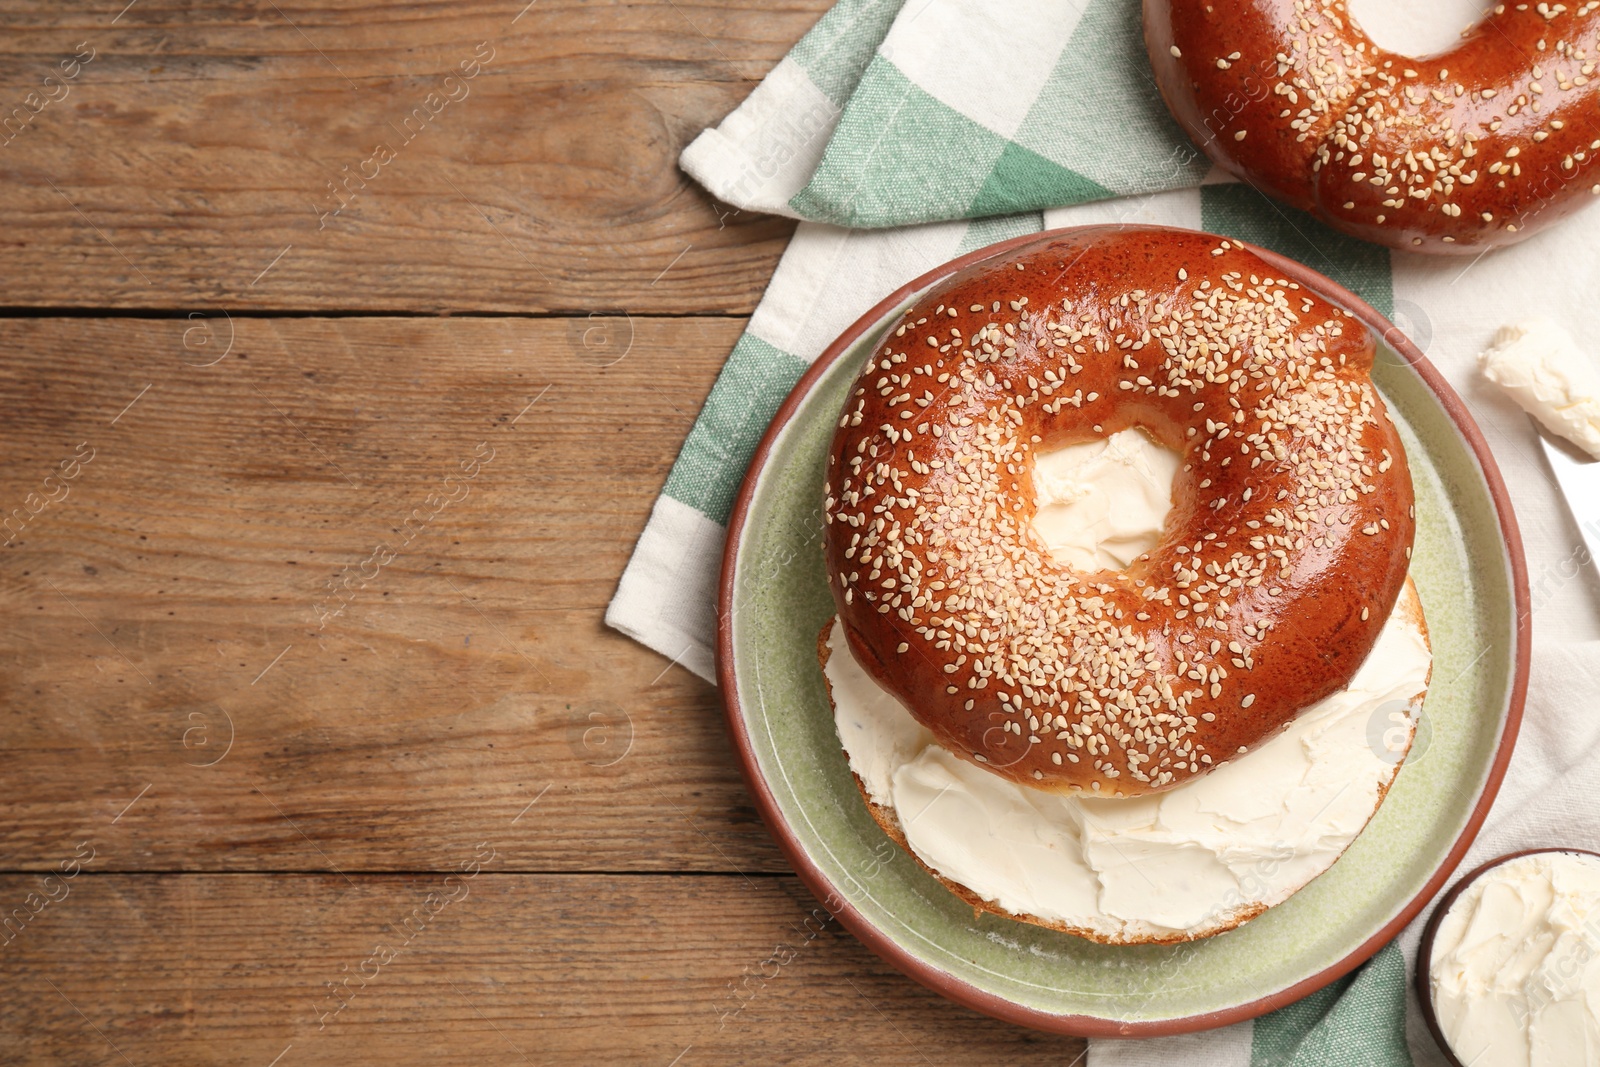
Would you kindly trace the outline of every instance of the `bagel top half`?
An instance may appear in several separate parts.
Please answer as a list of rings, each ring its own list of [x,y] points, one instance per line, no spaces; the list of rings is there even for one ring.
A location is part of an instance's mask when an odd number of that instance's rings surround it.
[[[863,666],[953,753],[1021,784],[1058,792],[1129,796],[1169,789],[1258,745],[1306,708],[1346,685],[1368,654],[1404,585],[1414,533],[1412,484],[1399,436],[1370,380],[1375,345],[1364,325],[1230,241],[1188,230],[1088,228],[1049,236],[968,269],[917,302],[875,350],[845,403],[830,450],[824,493],[825,555],[830,586],[851,648]],[[1036,453],[1101,437],[1136,426],[1182,457],[1162,540],[1125,570],[1081,573],[1055,560],[1030,525],[1037,506],[1032,476]]]
[[[1600,2],[1498,3],[1450,49],[1424,58],[1384,50],[1353,20],[1346,0],[1143,0],[1146,43],[1158,86],[1172,113],[1213,160],[1272,195],[1313,213],[1344,233],[1408,251],[1476,255],[1489,247],[1514,243],[1600,198]]]

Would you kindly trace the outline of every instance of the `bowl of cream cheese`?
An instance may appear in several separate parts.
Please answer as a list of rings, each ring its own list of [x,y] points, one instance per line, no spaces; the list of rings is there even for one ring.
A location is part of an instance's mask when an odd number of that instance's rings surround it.
[[[1522,851],[1498,858],[1471,872],[1439,903],[1424,933],[1417,964],[1417,992],[1430,1030],[1454,1067],[1593,1067],[1600,1064],[1600,853],[1566,849]]]

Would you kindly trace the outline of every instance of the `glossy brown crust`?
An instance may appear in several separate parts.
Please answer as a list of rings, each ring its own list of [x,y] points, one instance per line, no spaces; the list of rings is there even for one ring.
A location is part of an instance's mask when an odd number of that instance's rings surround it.
[[[1346,313],[1279,277],[1256,255],[1213,236],[1158,228],[1095,228],[1021,245],[1006,261],[969,269],[910,309],[855,385],[832,445],[825,494],[825,557],[836,604],[856,658],[952,752],[1021,784],[1056,791],[1130,796],[1170,788],[1257,745],[1307,707],[1345,686],[1368,654],[1404,585],[1413,534],[1412,487],[1400,440],[1368,378],[1374,347],[1368,331]],[[1125,571],[1083,575],[1051,560],[1031,532],[1033,451],[1094,439],[1137,425],[1183,456],[1163,542]],[[981,336],[1015,341],[981,352]]]
[[[1145,37],[1157,83],[1172,113],[1213,160],[1265,192],[1318,215],[1337,230],[1395,248],[1444,254],[1477,254],[1488,247],[1514,243],[1592,202],[1600,192],[1600,4],[1588,0],[1565,4],[1500,4],[1452,49],[1426,59],[1403,56],[1380,49],[1350,17],[1345,0],[1144,0]]]

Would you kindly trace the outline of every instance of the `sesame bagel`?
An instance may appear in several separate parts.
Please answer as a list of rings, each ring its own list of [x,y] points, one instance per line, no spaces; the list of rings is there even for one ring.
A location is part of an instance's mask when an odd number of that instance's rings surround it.
[[[941,763],[895,720],[909,718],[902,707],[878,704],[853,681],[859,668],[847,649],[833,655],[834,618],[818,634],[818,658],[851,774],[872,818],[916,863],[976,911],[1037,925],[1107,944],[1173,943],[1207,937],[1236,927],[1283,901],[1333,865],[1377,813],[1412,745],[1430,670],[1407,658],[1431,659],[1422,604],[1409,577],[1386,630],[1354,684],[1363,692],[1334,695],[1335,706],[1313,711],[1263,746],[1263,751],[1183,788],[1135,801],[1042,795],[977,771],[969,778],[941,778]],[[1385,710],[1382,750],[1368,736],[1350,744],[1377,707]],[[1165,913],[1157,883],[1171,886],[1182,900],[1179,913]],[[1271,800],[1265,809],[1237,801],[1239,778],[1248,778],[1250,794]],[[1197,857],[1212,876],[1225,867],[1234,877],[1195,877]],[[1018,804],[994,803],[1008,792],[1033,797]],[[1206,794],[1205,787],[1233,772],[1236,780]],[[980,841],[969,831],[985,823],[994,829]],[[1300,751],[1301,759],[1284,758],[1285,745]],[[1077,895],[1063,888],[1083,874]],[[981,792],[972,785],[977,777],[990,779]]]
[[[1413,536],[1412,488],[1403,446],[1369,378],[1375,347],[1367,330],[1348,313],[1284,278],[1252,251],[1218,237],[1174,229],[1097,227],[1057,233],[965,270],[908,309],[854,384],[832,442],[824,489],[825,555],[830,584],[849,645],[862,665],[953,753],[1021,784],[1052,791],[1132,796],[1171,788],[1253,748],[1317,701],[1346,686],[1372,647],[1404,584]],[[1037,507],[1032,477],[1036,454],[1135,427],[1182,457],[1161,541],[1124,570],[1081,573],[1053,559],[1030,525]]]
[[[1427,252],[1475,254],[1487,247],[1515,243],[1600,195],[1600,173],[1590,166],[1600,154],[1600,2],[1500,4],[1448,51],[1420,59],[1388,52],[1374,43],[1351,17],[1345,0],[1144,0],[1145,37],[1158,85],[1172,113],[1213,160],[1265,192],[1313,213],[1345,233],[1393,247]]]

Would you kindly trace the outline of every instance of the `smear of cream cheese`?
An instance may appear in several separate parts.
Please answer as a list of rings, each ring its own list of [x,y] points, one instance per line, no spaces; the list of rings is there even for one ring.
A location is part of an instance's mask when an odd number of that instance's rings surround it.
[[[1464,31],[1482,20],[1495,5],[1494,0],[1350,0],[1348,8],[1351,17],[1381,48],[1402,55],[1418,57],[1428,56],[1458,45]]]
[[[856,663],[837,620],[830,634],[827,670],[837,727],[850,762],[874,802],[895,811],[910,846],[934,871],[1014,913],[1032,915],[1115,940],[1201,934],[1231,925],[1236,915],[1280,902],[1331,865],[1367,823],[1394,774],[1397,756],[1384,746],[1397,721],[1408,725],[1432,664],[1419,605],[1410,583],[1368,658],[1348,687],[1302,713],[1285,731],[1250,753],[1172,791],[1133,799],[1072,798],[1021,787],[950,753]],[[1177,457],[1135,429],[1106,440],[1040,455],[1036,484],[1043,505],[1034,528],[1061,559],[1080,568],[1120,567],[1154,545],[1166,518]]]
[[[1600,361],[1581,351],[1564,328],[1548,320],[1536,320],[1516,326],[1503,327],[1496,335],[1492,346],[1479,357],[1483,375],[1506,390],[1528,413],[1553,432],[1578,445],[1595,458],[1600,460]]]
[[[1600,1064],[1600,858],[1572,853],[1543,853],[1510,860],[1477,879],[1457,898],[1441,921],[1434,939],[1429,975],[1436,1017],[1451,1049],[1461,1061],[1503,1067],[1571,1067]]]
[[[1174,790],[1130,799],[1073,798],[1026,788],[952,755],[855,661],[837,621],[830,635],[827,669],[839,732],[851,764],[873,801],[896,812],[909,845],[933,870],[1013,913],[1031,915],[1116,939],[1201,933],[1228,925],[1242,912],[1279,903],[1332,864],[1368,822],[1395,770],[1394,758],[1374,741],[1374,722],[1389,730],[1391,713],[1410,715],[1412,699],[1424,688],[1431,658],[1414,602],[1395,612],[1351,685],[1303,713],[1288,729],[1256,750]]]
[[[1036,454],[1033,481],[1039,507],[1031,525],[1056,560],[1082,571],[1124,568],[1156,545],[1172,502],[1172,484],[1180,462],[1178,454],[1159,445],[1139,429],[1128,429],[1099,440]]]

